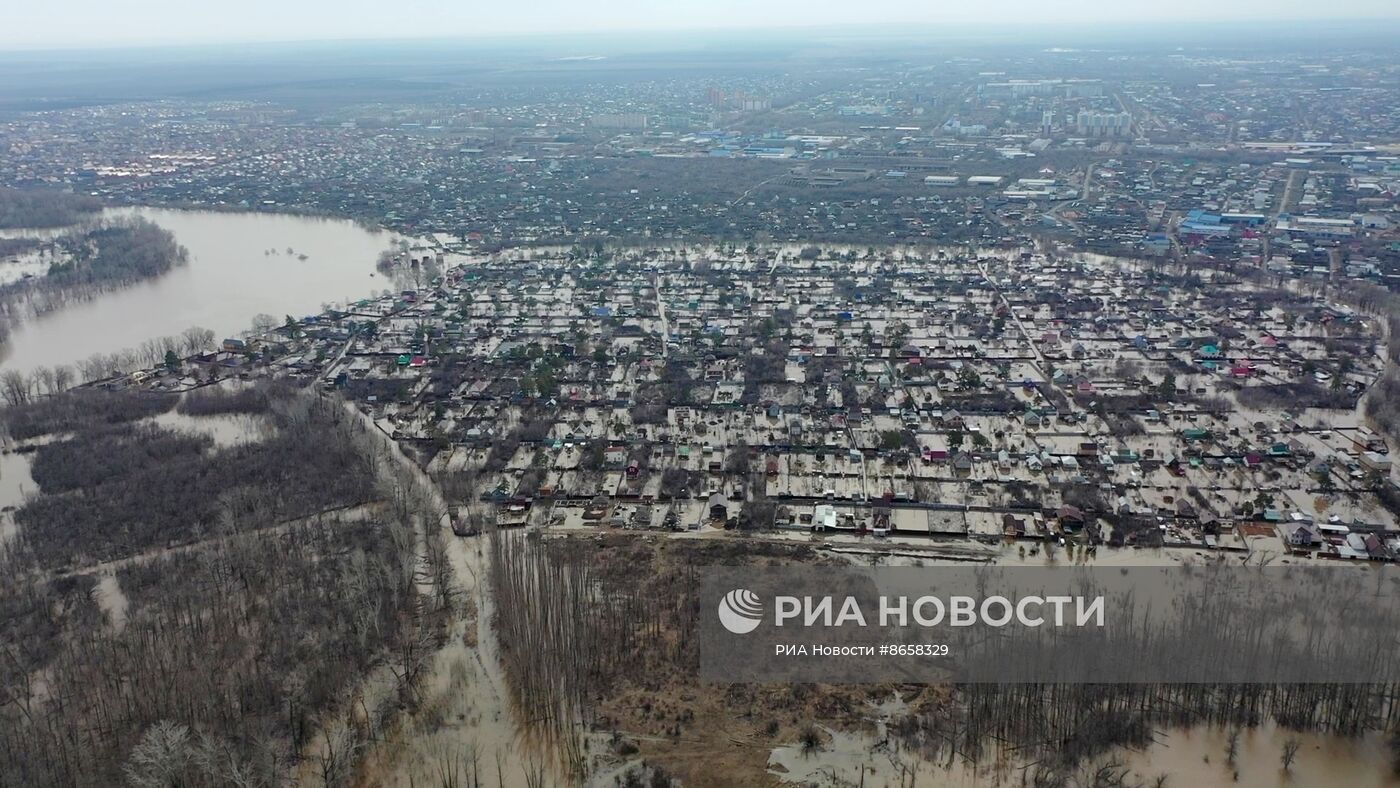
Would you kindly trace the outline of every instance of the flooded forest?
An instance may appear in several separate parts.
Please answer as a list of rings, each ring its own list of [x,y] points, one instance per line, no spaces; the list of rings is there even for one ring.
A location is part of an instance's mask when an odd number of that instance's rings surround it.
[[[412,665],[414,651],[433,636],[433,626],[416,590],[415,539],[405,503],[381,483],[382,446],[369,438],[366,425],[339,404],[291,389],[261,388],[235,393],[212,390],[180,398],[142,393],[76,391],[6,412],[6,429],[32,461],[32,476],[41,489],[16,511],[17,532],[4,542],[0,594],[0,785],[278,785],[311,760],[329,784],[348,777],[352,750],[341,750],[353,693],[363,675],[388,659]],[[247,428],[221,446],[201,422],[237,415]],[[360,704],[360,716],[386,713]]]

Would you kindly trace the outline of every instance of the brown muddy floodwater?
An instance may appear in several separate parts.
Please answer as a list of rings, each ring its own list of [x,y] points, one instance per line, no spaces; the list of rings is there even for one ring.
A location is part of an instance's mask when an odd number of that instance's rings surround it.
[[[1167,788],[1204,788],[1208,786],[1242,786],[1246,788],[1389,788],[1400,785],[1392,766],[1383,732],[1375,732],[1356,739],[1299,733],[1268,725],[1252,729],[1241,729],[1233,762],[1227,755],[1229,730],[1205,726],[1156,732],[1152,745],[1139,750],[1117,749],[1084,764],[1084,768],[1072,774],[1070,786],[1089,786],[1093,767],[1111,763],[1128,772],[1127,785],[1151,786],[1164,775]],[[872,708],[870,718],[876,729],[874,733],[825,730],[827,738],[822,748],[810,752],[795,744],[774,748],[769,759],[769,773],[783,784],[828,787],[865,785],[869,788],[1022,788],[1033,783],[1031,765],[1015,756],[972,764],[956,758],[931,761],[918,752],[890,744],[886,724],[905,710],[897,698]],[[1288,771],[1282,767],[1283,747],[1292,738],[1300,745]]]
[[[1117,762],[1131,771],[1130,784],[1153,785],[1157,777],[1164,776],[1167,788],[1204,788],[1208,786],[1239,786],[1246,788],[1380,788],[1400,785],[1391,768],[1382,733],[1374,733],[1358,739],[1298,733],[1271,726],[1241,730],[1234,763],[1227,758],[1228,729],[1205,727],[1157,732],[1155,743],[1140,751],[1120,750],[1097,759],[1093,763]],[[975,769],[959,766],[942,772],[934,771],[917,785],[939,788],[1022,785],[1023,770],[1015,767],[998,769]],[[1283,770],[1281,757],[1286,741],[1295,737],[1300,745],[1289,770]]]
[[[381,275],[374,275],[377,256],[398,238],[392,233],[370,231],[349,221],[266,214],[136,208],[107,210],[105,217],[139,215],[169,230],[189,252],[189,262],[158,278],[77,303],[38,318],[28,318],[14,328],[9,344],[0,351],[0,368],[29,371],[37,367],[73,363],[97,353],[111,353],[138,346],[147,339],[178,334],[193,325],[212,329],[220,339],[247,330],[254,316],[265,312],[280,321],[287,314],[299,317],[320,312],[322,304],[348,302],[375,294],[393,285]]]
[[[1315,786],[1346,786],[1350,788],[1376,788],[1400,785],[1392,770],[1383,735],[1377,732],[1355,740],[1332,736],[1300,734],[1270,726],[1241,732],[1234,766],[1227,764],[1226,751],[1227,731],[1214,728],[1198,728],[1158,734],[1157,743],[1142,752],[1126,754],[1122,761],[1136,772],[1145,776],[1168,775],[1167,785],[1194,788],[1212,785],[1231,785],[1260,788]],[[1300,745],[1290,770],[1284,771],[1281,764],[1283,745],[1291,738],[1296,738]]]

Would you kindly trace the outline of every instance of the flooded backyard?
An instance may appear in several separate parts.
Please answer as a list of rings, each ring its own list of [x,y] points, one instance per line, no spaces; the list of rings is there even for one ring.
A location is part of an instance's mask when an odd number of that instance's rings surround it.
[[[137,346],[150,338],[177,334],[193,325],[212,329],[220,339],[247,329],[255,315],[266,313],[280,320],[288,314],[298,317],[319,312],[323,304],[354,301],[393,286],[375,271],[376,258],[398,238],[392,233],[371,231],[350,221],[267,214],[130,208],[109,210],[106,217],[141,216],[170,231],[189,252],[189,262],[156,279],[110,292],[15,326],[9,344],[0,350],[0,364],[6,369],[31,370],[39,366],[68,365],[97,353],[111,353]]]

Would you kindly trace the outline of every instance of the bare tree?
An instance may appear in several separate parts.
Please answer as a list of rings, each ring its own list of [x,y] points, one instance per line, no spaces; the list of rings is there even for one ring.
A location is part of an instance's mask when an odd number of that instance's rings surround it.
[[[1282,768],[1286,772],[1290,770],[1302,743],[1295,737],[1290,737],[1284,742],[1281,754],[1281,762]]]
[[[105,368],[100,354],[95,354],[78,362],[77,363],[78,372],[81,380],[85,382],[100,379],[105,373]]]
[[[189,327],[181,334],[183,355],[191,355],[206,350],[212,346],[216,335],[212,330],[196,326]]]
[[[275,317],[266,313],[261,313],[253,317],[251,324],[251,333],[255,336],[262,336],[274,330],[279,324]]]
[[[32,373],[33,377],[35,393],[39,393],[52,394],[57,393],[54,382],[55,378],[55,374],[53,369],[48,367],[41,366],[34,369]]]
[[[338,715],[322,726],[323,749],[318,758],[322,782],[327,788],[348,784],[350,780],[359,750],[364,746],[355,729]]]
[[[147,339],[140,344],[136,350],[137,356],[140,362],[144,366],[153,366],[159,354],[158,342],[154,339]]]
[[[166,788],[183,783],[183,777],[190,763],[191,758],[189,729],[184,725],[168,721],[161,721],[150,727],[132,750],[124,771],[128,782],[135,788]]]
[[[0,394],[9,405],[20,405],[28,403],[31,398],[32,382],[25,374],[17,370],[7,370],[0,374]]]
[[[58,365],[53,368],[53,381],[55,392],[64,391],[71,387],[74,381],[74,368],[68,365]]]

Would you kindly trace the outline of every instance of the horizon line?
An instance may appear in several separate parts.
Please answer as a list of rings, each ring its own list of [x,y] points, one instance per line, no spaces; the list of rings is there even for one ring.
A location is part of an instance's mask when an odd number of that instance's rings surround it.
[[[1381,24],[1400,26],[1400,15],[1342,17],[1319,15],[1262,19],[1252,18],[1203,17],[1087,22],[1070,20],[1001,22],[973,21],[899,23],[891,22],[848,24],[837,22],[751,26],[648,26],[603,28],[587,30],[508,30],[383,36],[374,34],[319,37],[294,36],[262,39],[160,39],[106,43],[87,41],[66,45],[47,42],[30,45],[0,43],[0,54],[26,54],[227,48],[306,45],[408,44],[475,42],[497,42],[604,39],[632,35],[663,34],[696,34],[709,37],[825,33],[848,39],[871,34],[889,38],[930,38],[940,34],[1014,32],[1051,33],[1109,31],[1132,31],[1148,34],[1204,27],[1214,29],[1246,22],[1267,27],[1309,26],[1306,31],[1312,34],[1341,32],[1335,28]],[[1375,34],[1374,29],[1358,31]]]

